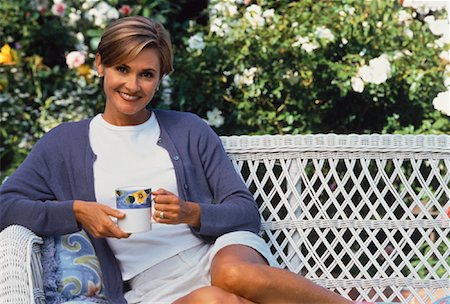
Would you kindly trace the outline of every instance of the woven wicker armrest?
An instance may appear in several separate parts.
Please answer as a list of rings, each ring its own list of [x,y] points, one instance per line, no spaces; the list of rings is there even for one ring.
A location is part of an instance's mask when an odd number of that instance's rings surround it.
[[[38,237],[30,230],[22,226],[16,225],[12,225],[0,232],[0,303],[44,303],[44,298],[42,276],[41,253],[40,246],[43,242],[42,238]]]

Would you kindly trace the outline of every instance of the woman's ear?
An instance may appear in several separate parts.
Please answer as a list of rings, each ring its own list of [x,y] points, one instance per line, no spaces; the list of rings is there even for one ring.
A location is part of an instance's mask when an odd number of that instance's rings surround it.
[[[101,62],[101,57],[99,53],[96,53],[95,60],[95,62],[97,73],[99,77],[103,77],[104,75],[103,66]]]

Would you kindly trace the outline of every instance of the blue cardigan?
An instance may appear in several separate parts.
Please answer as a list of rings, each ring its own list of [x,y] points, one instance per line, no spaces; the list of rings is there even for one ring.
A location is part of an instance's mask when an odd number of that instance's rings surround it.
[[[96,201],[94,189],[93,166],[96,157],[91,148],[89,141],[89,126],[91,119],[78,122],[64,123],[50,131],[39,140],[23,163],[7,180],[0,188],[0,231],[12,224],[24,225],[40,236],[60,235],[76,232],[82,228],[75,218],[73,210],[73,200]],[[224,150],[219,137],[210,129],[204,121],[194,114],[160,110],[153,110],[160,124],[161,134],[158,144],[167,150],[172,160],[175,170],[179,194],[182,199],[201,203],[201,227],[197,229],[191,228],[194,234],[208,242],[213,241],[219,236],[228,232],[242,230],[258,233],[260,226],[260,216],[254,199],[233,167]],[[121,274],[117,261],[104,238],[95,238],[90,235],[94,247],[100,262],[105,282],[105,292],[110,303],[126,303],[123,295]]]

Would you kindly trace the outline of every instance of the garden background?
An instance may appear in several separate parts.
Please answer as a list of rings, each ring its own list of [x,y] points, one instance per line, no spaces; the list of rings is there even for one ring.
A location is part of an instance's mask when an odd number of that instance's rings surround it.
[[[194,112],[206,120],[220,135],[243,134],[370,133],[433,134],[450,133],[450,77],[448,11],[449,1],[367,0],[304,0],[300,1],[264,0],[182,0],[178,1],[154,0],[107,1],[93,0],[2,0],[0,4],[0,33],[1,177],[10,174],[22,161],[36,141],[46,132],[61,122],[84,119],[102,111],[104,100],[93,64],[97,44],[104,28],[112,20],[129,15],[142,15],[157,19],[167,27],[173,37],[176,71],[164,79],[152,106]]]

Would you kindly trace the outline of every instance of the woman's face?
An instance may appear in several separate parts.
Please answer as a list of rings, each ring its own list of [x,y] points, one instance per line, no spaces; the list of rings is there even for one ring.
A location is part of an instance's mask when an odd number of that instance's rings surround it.
[[[106,104],[103,118],[108,122],[114,125],[136,125],[145,122],[149,116],[149,112],[146,108],[147,104],[151,101],[159,85],[161,68],[158,51],[152,48],[145,48],[132,60],[125,63],[110,67],[106,67],[101,64],[101,56],[97,54],[96,59],[96,63],[98,74],[104,77],[103,87],[106,98]]]

